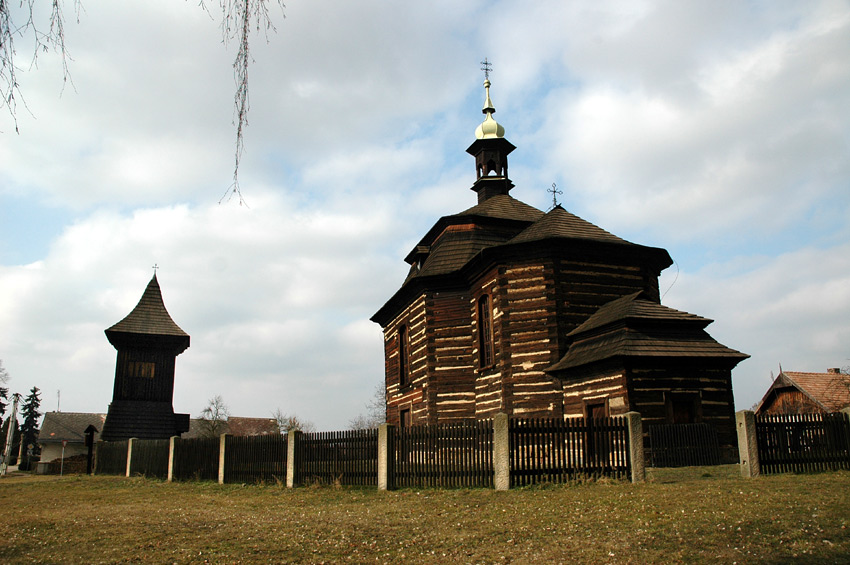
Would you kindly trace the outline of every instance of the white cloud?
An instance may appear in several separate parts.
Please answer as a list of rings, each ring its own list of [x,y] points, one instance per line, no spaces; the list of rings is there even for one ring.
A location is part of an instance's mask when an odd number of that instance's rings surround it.
[[[17,388],[42,387],[47,409],[57,388],[65,410],[104,411],[111,397],[115,354],[102,332],[131,311],[157,263],[166,306],[193,343],[177,362],[174,409],[198,414],[208,398],[222,393],[235,414],[264,416],[279,407],[328,428],[340,427],[362,410],[383,370],[381,330],[368,319],[399,286],[407,270],[402,258],[438,218],[475,205],[473,159],[464,153],[479,120],[483,95],[478,62],[486,56],[494,62],[492,97],[515,150],[510,167],[515,196],[544,209],[551,202],[546,190],[556,181],[567,208],[623,238],[668,248],[683,270],[664,303],[717,320],[708,330],[721,342],[754,356],[735,370],[736,397],[747,405],[779,362],[789,369],[816,370],[846,363],[848,282],[850,132],[850,13],[845,2],[710,3],[652,2],[429,3],[333,2],[287,4],[285,20],[277,19],[278,32],[252,44],[251,105],[240,179],[248,206],[217,202],[230,184],[234,155],[232,47],[222,47],[217,24],[195,5],[168,0],[117,3],[88,1],[80,24],[68,23],[74,85],[62,92],[57,58],[42,56],[39,70],[19,75],[33,116],[19,111],[21,134],[0,135],[0,355]]]

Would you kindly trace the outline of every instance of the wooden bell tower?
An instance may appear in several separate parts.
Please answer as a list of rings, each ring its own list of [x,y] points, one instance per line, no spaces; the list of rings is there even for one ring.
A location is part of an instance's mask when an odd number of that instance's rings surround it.
[[[116,441],[133,437],[143,439],[163,439],[186,432],[189,427],[189,414],[175,414],[172,405],[176,356],[189,347],[191,337],[173,321],[165,308],[156,274],[154,274],[139,302],[129,315],[105,331],[106,337],[117,351],[117,356],[113,395],[101,437],[105,441]]]

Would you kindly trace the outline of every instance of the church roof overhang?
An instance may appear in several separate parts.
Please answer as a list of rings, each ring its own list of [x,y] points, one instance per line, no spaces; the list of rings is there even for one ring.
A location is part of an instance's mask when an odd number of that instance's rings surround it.
[[[586,321],[567,336],[571,340],[564,357],[545,371],[557,376],[567,371],[610,359],[638,359],[697,360],[701,363],[726,366],[730,369],[749,356],[719,343],[704,330],[712,320],[667,307],[646,298],[641,291],[609,302],[602,307]]]

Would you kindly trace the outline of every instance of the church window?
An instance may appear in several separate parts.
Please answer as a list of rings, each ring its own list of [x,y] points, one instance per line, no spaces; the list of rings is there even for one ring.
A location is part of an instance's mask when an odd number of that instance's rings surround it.
[[[478,301],[478,338],[480,367],[483,368],[492,365],[494,361],[494,350],[492,324],[492,310],[489,295],[484,295]]]
[[[406,325],[399,326],[397,339],[398,343],[399,382],[401,386],[406,386],[408,383],[408,373],[409,369],[408,362],[408,334]]]

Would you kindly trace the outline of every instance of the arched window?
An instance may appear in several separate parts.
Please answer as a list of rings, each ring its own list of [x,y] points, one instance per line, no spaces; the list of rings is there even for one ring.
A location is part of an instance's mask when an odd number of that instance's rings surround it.
[[[489,295],[484,295],[478,301],[478,339],[480,362],[480,367],[483,368],[492,365],[494,361],[493,349],[492,312]]]
[[[406,326],[403,325],[399,327],[397,339],[398,343],[399,375],[399,380],[400,386],[404,386],[408,384],[408,335]]]

